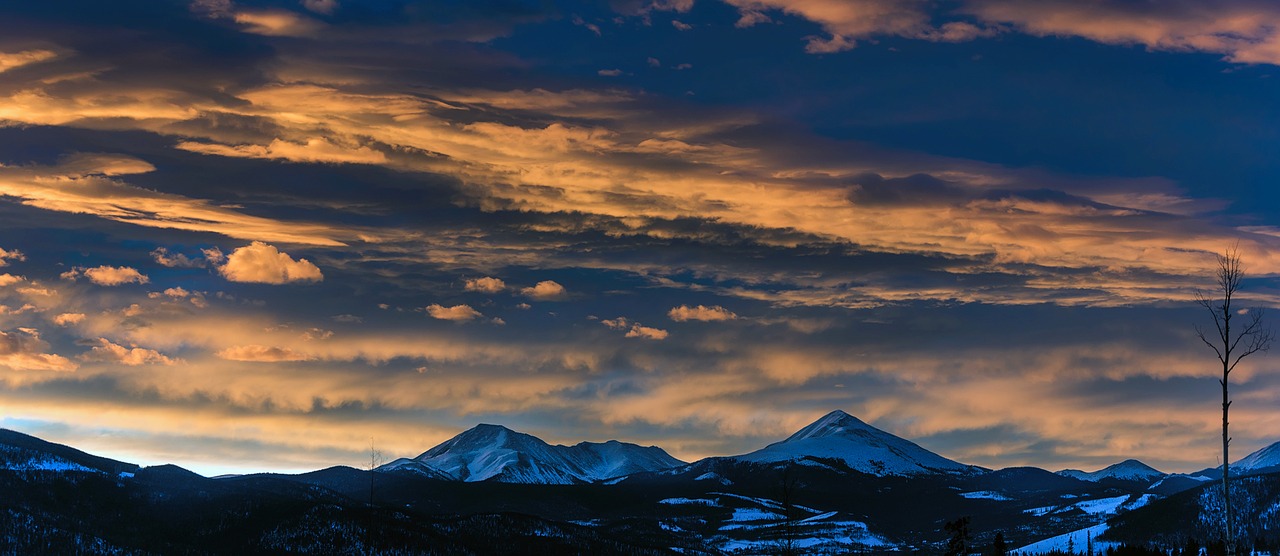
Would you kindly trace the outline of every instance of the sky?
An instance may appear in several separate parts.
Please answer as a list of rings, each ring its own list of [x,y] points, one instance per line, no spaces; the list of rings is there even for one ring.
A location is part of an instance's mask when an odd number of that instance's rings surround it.
[[[558,444],[614,439],[662,447],[683,460],[753,451],[838,408],[954,460],[990,467],[1098,468],[1134,456],[1165,471],[1193,471],[1220,464],[1220,400],[1214,354],[1196,338],[1195,326],[1213,326],[1193,294],[1211,287],[1216,254],[1236,245],[1247,270],[1239,307],[1280,307],[1280,5],[1268,0],[1037,0],[593,0],[254,0],[64,0],[0,5],[0,426],[142,465],[173,463],[207,474],[367,465],[371,444],[387,458],[412,457],[478,423],[502,424]],[[1280,360],[1258,353],[1233,372],[1233,460],[1280,439]]]

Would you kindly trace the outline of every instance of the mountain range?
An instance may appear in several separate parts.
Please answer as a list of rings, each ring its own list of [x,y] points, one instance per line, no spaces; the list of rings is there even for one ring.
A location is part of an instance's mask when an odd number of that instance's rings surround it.
[[[0,544],[49,553],[48,547],[101,547],[86,553],[185,552],[238,553],[308,551],[334,543],[364,551],[420,553],[424,542],[443,555],[509,552],[493,548],[542,543],[539,553],[664,554],[770,553],[782,542],[797,542],[810,553],[935,548],[946,540],[942,525],[964,515],[972,517],[974,547],[990,542],[1000,532],[1011,547],[1054,547],[1050,541],[1085,532],[1100,542],[1175,542],[1182,527],[1210,537],[1214,518],[1214,468],[1191,474],[1167,474],[1131,459],[1092,472],[1021,467],[991,470],[950,460],[838,410],[832,412],[784,439],[746,454],[682,462],[660,448],[613,441],[562,446],[494,424],[480,424],[412,458],[397,459],[371,472],[340,466],[297,475],[260,474],[209,479],[172,465],[144,467],[100,457],[13,431],[0,430],[0,489],[9,494],[0,498]],[[1280,478],[1279,443],[1242,458],[1232,469],[1245,491],[1242,527],[1259,544],[1280,530]]]

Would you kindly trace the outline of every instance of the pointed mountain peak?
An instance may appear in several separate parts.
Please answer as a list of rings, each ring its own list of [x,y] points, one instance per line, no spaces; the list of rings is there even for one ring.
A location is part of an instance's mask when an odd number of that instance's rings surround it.
[[[823,458],[842,460],[851,469],[874,475],[910,475],[944,473],[971,473],[980,469],[944,458],[908,441],[876,428],[841,410],[836,410],[815,421],[784,440],[751,453],[734,457],[740,460],[761,463],[768,463]]]
[[[837,409],[820,418],[787,438],[784,442],[790,442],[814,438],[842,435],[855,431],[871,431],[882,432],[867,424],[842,410]]]

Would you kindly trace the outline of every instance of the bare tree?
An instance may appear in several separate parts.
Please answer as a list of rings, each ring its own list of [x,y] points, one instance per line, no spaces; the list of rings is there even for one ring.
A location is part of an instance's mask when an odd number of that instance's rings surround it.
[[[374,439],[370,437],[368,472],[369,470],[369,507],[368,524],[365,531],[365,546],[366,550],[369,554],[373,554],[372,542],[373,532],[375,524],[376,510],[374,506],[374,490],[376,470],[384,461],[383,453],[375,447]]]
[[[1240,288],[1244,273],[1237,245],[1233,246],[1217,257],[1217,267],[1215,273],[1217,288],[1210,292],[1196,291],[1196,302],[1211,314],[1216,329],[1208,330],[1196,326],[1198,337],[1213,350],[1222,366],[1222,377],[1219,381],[1222,389],[1222,411],[1223,487],[1225,511],[1224,532],[1228,555],[1235,553],[1232,534],[1233,524],[1229,485],[1229,449],[1228,414],[1231,403],[1228,392],[1228,376],[1244,358],[1255,353],[1268,351],[1275,334],[1264,324],[1264,312],[1261,308],[1238,310],[1233,307],[1234,297]],[[1235,316],[1242,320],[1242,325],[1238,322],[1234,333],[1232,327]]]

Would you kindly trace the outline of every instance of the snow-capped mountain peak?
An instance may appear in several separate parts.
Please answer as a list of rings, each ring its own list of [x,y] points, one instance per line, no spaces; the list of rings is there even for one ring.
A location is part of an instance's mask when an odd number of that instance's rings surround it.
[[[931,452],[911,442],[871,426],[841,410],[836,410],[811,423],[784,440],[770,445],[760,450],[733,458],[739,460],[760,463],[768,463],[803,460],[807,458],[827,458],[841,460],[852,469],[874,475],[915,475],[939,473],[973,473],[981,469],[953,461]]]
[[[492,481],[518,483],[563,484],[593,482],[642,471],[655,471],[684,464],[657,447],[643,447],[614,440],[603,443],[582,442],[574,446],[551,445],[534,436],[512,430],[500,425],[480,424],[434,447],[413,459],[400,458],[378,469],[385,471],[411,472],[467,482]]]
[[[826,415],[788,437],[784,442],[790,442],[848,434],[857,431],[868,431],[883,432],[868,425],[857,418],[841,410],[835,410]]]
[[[1105,479],[1112,479],[1124,481],[1152,482],[1164,478],[1167,474],[1149,466],[1142,462],[1135,459],[1128,459],[1093,472],[1085,472],[1080,470],[1070,469],[1060,471],[1056,474],[1089,482],[1098,482]]]

